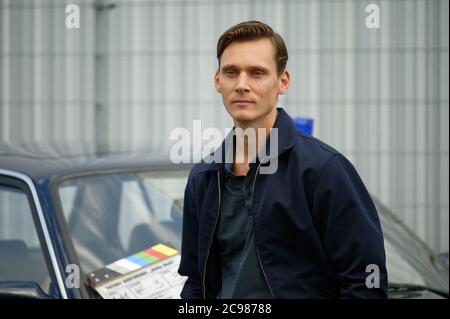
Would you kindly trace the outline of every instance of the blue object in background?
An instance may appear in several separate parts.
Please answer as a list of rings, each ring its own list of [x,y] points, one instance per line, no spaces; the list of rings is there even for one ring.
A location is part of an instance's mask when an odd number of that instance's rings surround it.
[[[314,121],[312,118],[302,117],[293,117],[293,120],[298,130],[304,133],[311,135],[313,134],[313,125]]]

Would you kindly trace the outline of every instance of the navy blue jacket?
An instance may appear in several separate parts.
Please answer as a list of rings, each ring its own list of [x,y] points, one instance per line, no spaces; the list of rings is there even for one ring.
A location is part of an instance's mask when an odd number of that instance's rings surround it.
[[[278,168],[275,174],[257,174],[254,189],[253,217],[254,221],[254,234],[258,257],[273,298],[385,298],[387,293],[387,278],[383,237],[377,212],[369,194],[352,164],[341,154],[321,141],[298,131],[290,117],[282,108],[273,127],[278,128]],[[219,215],[221,189],[224,178],[224,164],[203,162],[194,166],[190,173],[185,192],[181,257],[179,274],[188,278],[181,293],[181,298],[214,298],[220,289],[221,277],[220,257],[214,235]],[[367,288],[366,279],[372,272],[365,267],[372,264],[377,265],[380,272],[379,288]]]

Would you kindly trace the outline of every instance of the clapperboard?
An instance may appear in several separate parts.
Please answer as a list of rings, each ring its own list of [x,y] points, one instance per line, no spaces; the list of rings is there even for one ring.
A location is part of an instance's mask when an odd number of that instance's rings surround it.
[[[87,275],[87,283],[104,298],[110,299],[141,298],[179,298],[179,294],[186,278],[179,276],[177,272],[180,259],[178,251],[164,244],[158,244],[128,257],[121,259]]]

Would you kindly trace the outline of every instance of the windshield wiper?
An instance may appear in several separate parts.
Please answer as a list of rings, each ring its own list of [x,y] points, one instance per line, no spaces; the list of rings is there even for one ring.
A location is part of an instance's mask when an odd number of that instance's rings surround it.
[[[392,293],[413,292],[417,292],[427,290],[444,298],[449,298],[449,294],[450,293],[420,285],[408,284],[400,284],[396,283],[394,284],[389,284],[388,287],[388,292]]]

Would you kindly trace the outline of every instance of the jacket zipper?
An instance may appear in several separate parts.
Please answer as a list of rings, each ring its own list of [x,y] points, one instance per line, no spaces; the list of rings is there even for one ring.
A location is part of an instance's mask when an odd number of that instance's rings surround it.
[[[215,222],[213,229],[213,230],[209,244],[207,253],[204,266],[203,277],[203,299],[206,299],[206,271],[207,263],[212,243],[214,236],[215,230],[219,219],[220,209],[221,196],[220,177],[220,173],[218,170],[217,174],[218,180],[218,189],[219,193],[218,206],[217,216]]]
[[[255,246],[258,259],[259,263],[267,285],[269,289],[273,299],[275,299],[274,294],[271,288],[262,264],[258,248],[255,240]],[[256,171],[252,189],[252,193],[254,197],[254,192],[256,181],[260,167],[262,163],[262,161],[261,161],[258,166]],[[253,213],[253,222],[255,226],[255,217]]]
[[[206,256],[203,274],[203,299],[206,299],[206,271],[207,263],[212,243],[214,236],[215,230],[219,219],[220,209],[221,196],[220,177],[220,172],[218,172],[218,191],[219,191],[218,210],[217,215],[213,229],[213,231],[209,244],[208,251]],[[267,285],[273,298],[275,298],[271,287],[268,280],[262,264],[258,248],[255,242],[255,246],[258,259],[259,263]],[[262,163],[261,161],[258,166],[256,171],[252,189],[252,194],[254,194],[254,192],[256,181],[260,167]],[[253,219],[255,219],[254,215],[253,214]]]

